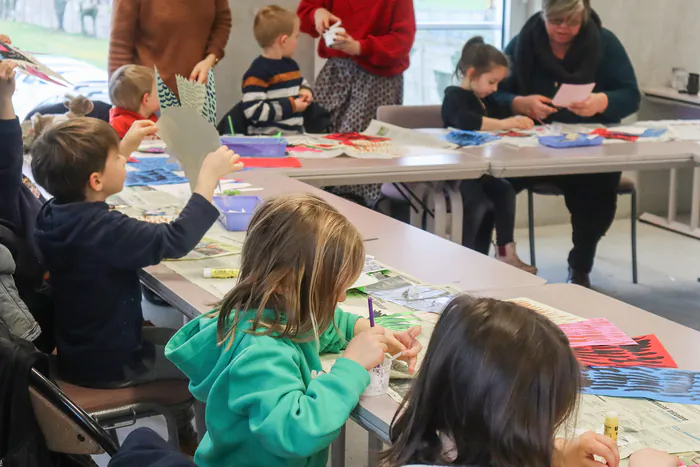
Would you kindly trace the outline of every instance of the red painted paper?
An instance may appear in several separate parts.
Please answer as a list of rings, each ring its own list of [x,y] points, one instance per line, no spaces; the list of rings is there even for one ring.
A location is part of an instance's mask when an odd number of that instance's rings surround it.
[[[574,349],[574,353],[582,364],[589,366],[606,366],[623,367],[638,366],[645,367],[678,368],[676,363],[655,335],[651,334],[632,338],[638,345],[620,346],[609,346],[583,347]]]
[[[339,133],[331,134],[324,137],[328,139],[339,141],[344,144],[349,145],[353,145],[353,141],[359,141],[378,142],[389,141],[390,138],[379,137],[375,136],[366,135],[356,132],[352,132],[348,133]]]
[[[245,168],[297,168],[302,166],[301,162],[296,158],[291,157],[271,158],[258,158],[260,157],[249,158],[241,157],[240,160],[244,165]]]
[[[637,343],[605,318],[596,318],[580,322],[559,325],[560,327],[568,337],[572,348],[607,345],[637,345]]]

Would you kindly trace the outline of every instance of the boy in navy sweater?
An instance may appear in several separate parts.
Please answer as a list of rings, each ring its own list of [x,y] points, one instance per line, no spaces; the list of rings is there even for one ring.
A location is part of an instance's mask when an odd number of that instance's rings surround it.
[[[268,6],[261,9],[257,14],[254,21],[254,37],[263,50],[262,55],[254,60],[250,68],[244,75],[242,89],[243,93],[242,106],[244,114],[249,123],[248,134],[274,135],[280,132],[287,135],[304,132],[304,113],[314,99],[308,83],[302,78],[298,64],[291,58],[296,49],[300,31],[300,25],[296,14],[278,6]]]
[[[163,379],[184,378],[164,357],[164,346],[170,336],[168,332],[157,328],[143,331],[139,269],[160,263],[163,259],[183,257],[196,245],[218,217],[218,210],[211,204],[214,188],[221,177],[242,167],[236,154],[223,147],[205,158],[193,195],[177,219],[170,224],[159,225],[135,220],[109,208],[104,200],[124,189],[126,157],[129,153],[115,131],[104,121],[88,118],[78,118],[61,123],[42,134],[33,147],[32,169],[35,180],[55,197],[42,208],[37,220],[35,238],[47,264],[54,295],[59,371],[62,378],[75,384],[99,388],[124,387]],[[142,138],[157,131],[153,121],[138,121],[124,139],[136,148]]]

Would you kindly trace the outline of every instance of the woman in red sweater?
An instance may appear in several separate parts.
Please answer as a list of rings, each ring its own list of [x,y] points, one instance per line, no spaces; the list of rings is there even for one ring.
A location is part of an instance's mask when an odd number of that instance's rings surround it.
[[[209,70],[224,56],[224,49],[228,41],[231,28],[231,13],[228,0],[114,0],[109,55],[109,75],[124,65],[133,64],[151,67],[156,66],[165,83],[173,92],[177,93],[175,74],[203,83],[207,82]]]
[[[330,47],[321,39],[318,50],[320,57],[328,59],[317,79],[314,88],[314,99],[330,112],[334,131],[345,132],[360,132],[365,130],[376,114],[378,106],[403,104],[403,72],[409,67],[409,55],[413,45],[416,31],[413,0],[301,0],[297,12],[301,22],[301,31],[318,38],[339,20],[344,31],[337,34],[335,43]],[[367,204],[371,205],[380,196],[380,185],[365,185],[361,187],[335,187],[334,191],[349,192],[362,196]]]

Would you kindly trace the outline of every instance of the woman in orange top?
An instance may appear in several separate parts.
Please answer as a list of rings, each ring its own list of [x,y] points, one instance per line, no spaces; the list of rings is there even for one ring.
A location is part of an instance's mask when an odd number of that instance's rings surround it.
[[[173,92],[177,92],[175,74],[206,84],[209,70],[224,56],[224,49],[228,40],[231,28],[231,13],[228,0],[114,0],[112,25],[109,54],[109,71],[110,75],[123,65],[134,64],[151,67],[156,66],[165,83]]]

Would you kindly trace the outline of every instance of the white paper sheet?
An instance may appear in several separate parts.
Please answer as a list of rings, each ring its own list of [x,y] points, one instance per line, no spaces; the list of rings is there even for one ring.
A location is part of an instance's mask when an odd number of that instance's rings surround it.
[[[578,85],[568,84],[562,84],[552,102],[555,106],[565,108],[570,106],[575,103],[585,102],[590,96],[595,87],[595,83],[591,83],[589,84]]]
[[[458,147],[444,140],[426,133],[397,126],[375,120],[373,120],[363,134],[374,136],[390,138],[395,145],[400,146],[421,146],[429,148],[442,149],[454,149]]]

